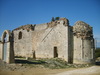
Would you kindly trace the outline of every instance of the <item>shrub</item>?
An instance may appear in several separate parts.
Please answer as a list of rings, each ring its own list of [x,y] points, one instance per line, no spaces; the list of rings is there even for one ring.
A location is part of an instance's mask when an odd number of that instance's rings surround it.
[[[97,48],[95,51],[95,55],[96,59],[98,57],[100,57],[100,48]]]

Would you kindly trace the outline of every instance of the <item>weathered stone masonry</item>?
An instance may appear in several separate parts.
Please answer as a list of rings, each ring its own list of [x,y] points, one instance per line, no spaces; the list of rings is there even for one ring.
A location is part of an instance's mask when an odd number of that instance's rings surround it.
[[[9,30],[5,30],[2,35],[0,43],[0,59],[1,59],[8,63],[14,63],[14,57],[13,44],[13,39],[12,41],[13,37],[10,31]]]
[[[86,22],[79,21],[78,22],[77,21],[73,27],[73,32],[74,38],[73,36],[74,40],[74,62],[77,63],[85,63],[86,62],[87,63],[95,61],[94,60],[94,42],[92,30],[92,27],[85,23]]]
[[[61,18],[60,20],[49,22],[51,23],[39,24],[40,25],[33,24],[25,25],[17,28],[12,31],[13,37],[12,36],[13,42],[13,48],[15,56],[27,57],[36,58],[61,58],[65,60],[70,63],[83,63],[81,64],[88,63],[94,63],[94,42],[92,30],[92,27],[91,27],[87,24],[84,22],[80,21],[76,22],[74,26],[70,26],[69,24],[69,20],[65,18]],[[2,42],[0,42],[0,51],[3,51],[2,46],[3,46]],[[0,55],[4,54],[5,53],[0,52],[1,53]]]

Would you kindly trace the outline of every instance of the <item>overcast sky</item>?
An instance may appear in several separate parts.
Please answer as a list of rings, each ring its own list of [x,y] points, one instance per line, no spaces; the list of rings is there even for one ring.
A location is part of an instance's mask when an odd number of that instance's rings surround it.
[[[87,23],[93,27],[94,38],[96,38],[98,43],[97,44],[98,47],[100,47],[100,0],[0,0],[0,37],[2,33],[5,29],[10,30],[12,30],[22,25],[29,24],[38,24],[50,22],[52,17],[65,17],[70,20],[70,25],[73,26],[75,22],[81,20],[79,21],[83,21]]]

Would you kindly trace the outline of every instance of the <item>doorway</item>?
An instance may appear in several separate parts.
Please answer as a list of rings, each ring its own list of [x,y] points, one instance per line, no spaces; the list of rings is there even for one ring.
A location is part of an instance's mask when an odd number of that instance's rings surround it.
[[[4,39],[3,52],[3,60],[6,61],[7,57],[7,39],[8,35],[6,34],[5,33]]]
[[[35,51],[33,51],[33,59],[36,59]]]
[[[54,48],[54,58],[58,57],[58,51],[56,45]]]

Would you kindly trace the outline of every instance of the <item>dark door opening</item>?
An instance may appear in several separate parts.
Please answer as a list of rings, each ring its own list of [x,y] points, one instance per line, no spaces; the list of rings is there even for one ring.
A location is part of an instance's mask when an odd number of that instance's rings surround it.
[[[33,59],[36,59],[35,50],[33,53]]]
[[[54,58],[58,57],[58,54],[57,47],[54,47]]]

